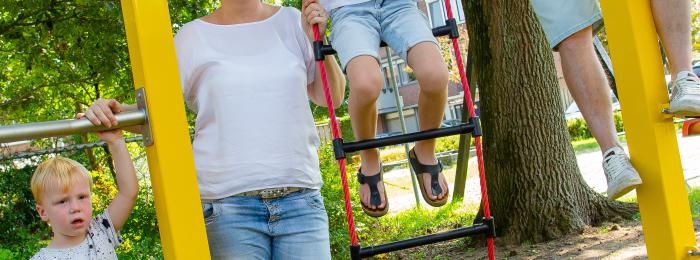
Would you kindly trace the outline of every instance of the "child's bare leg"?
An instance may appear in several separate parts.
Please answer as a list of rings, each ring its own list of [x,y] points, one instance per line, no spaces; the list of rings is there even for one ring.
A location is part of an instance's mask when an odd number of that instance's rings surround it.
[[[411,48],[408,53],[408,63],[413,70],[420,85],[420,91],[418,108],[419,112],[419,122],[421,131],[432,129],[439,128],[442,121],[447,100],[447,95],[448,71],[437,45],[431,42],[422,42]],[[431,139],[417,142],[414,149],[420,163],[433,165],[438,163],[435,153],[435,140]],[[445,177],[441,174],[439,179],[442,191],[437,197],[433,196],[431,192],[427,192],[431,200],[440,199],[447,195],[448,187]],[[430,191],[430,174],[423,174],[425,189]]]
[[[374,57],[368,56],[359,56],[352,59],[348,64],[346,70],[350,86],[349,111],[356,140],[362,140],[375,138],[376,131],[377,115],[376,101],[379,95],[383,84],[383,80],[378,62]],[[373,176],[380,172],[380,166],[379,153],[377,149],[360,151],[361,162],[361,172],[367,176]],[[382,201],[379,207],[370,204],[370,191],[368,183],[360,186],[361,200],[363,204],[373,209],[382,208],[386,205],[386,198],[382,197]],[[377,186],[380,194],[384,194],[384,183],[380,181]]]

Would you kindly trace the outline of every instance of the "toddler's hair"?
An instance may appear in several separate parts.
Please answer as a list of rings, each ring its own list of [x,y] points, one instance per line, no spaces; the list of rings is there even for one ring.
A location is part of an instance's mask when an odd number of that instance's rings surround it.
[[[92,179],[84,166],[77,162],[71,159],[59,156],[47,160],[40,164],[35,171],[31,179],[31,188],[34,198],[38,204],[41,204],[42,195],[49,187],[53,186],[64,192],[69,190],[76,181],[82,178],[88,181],[91,189],[92,187]]]

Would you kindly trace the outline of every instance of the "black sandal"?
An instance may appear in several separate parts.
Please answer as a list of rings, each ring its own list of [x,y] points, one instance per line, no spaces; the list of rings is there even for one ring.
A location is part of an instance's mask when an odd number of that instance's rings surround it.
[[[375,210],[361,202],[362,210],[368,215],[374,217],[380,217],[385,215],[388,211],[388,200],[383,208],[378,208],[381,203],[381,197],[377,186],[379,181],[382,181],[382,176],[381,165],[379,174],[371,176],[367,176],[362,173],[360,169],[357,174],[358,181],[361,185],[364,184],[368,184],[370,189],[370,205],[378,207]],[[384,189],[384,198],[387,198],[386,189]]]
[[[438,161],[438,164],[434,165],[425,165],[419,162],[413,148],[409,151],[409,161],[412,168],[418,180],[421,193],[425,201],[431,206],[438,207],[442,206],[446,203],[448,198],[447,193],[442,199],[432,200],[429,197],[426,191],[424,183],[422,174],[427,173],[431,175],[431,191],[433,196],[437,196],[442,193],[442,189],[439,182],[439,174],[442,172],[443,168],[442,164]],[[446,192],[449,193],[449,190]]]

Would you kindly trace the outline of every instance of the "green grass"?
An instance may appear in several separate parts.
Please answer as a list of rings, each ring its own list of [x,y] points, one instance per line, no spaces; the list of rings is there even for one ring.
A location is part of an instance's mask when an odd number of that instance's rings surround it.
[[[691,209],[691,213],[694,219],[699,218],[700,216],[700,187],[694,187],[689,190],[688,197]]]
[[[693,187],[688,190],[688,198],[691,210],[691,214],[694,220],[700,218],[700,187]],[[630,203],[637,203],[637,196],[633,192],[622,197],[618,201]],[[640,220],[639,212],[633,219]]]
[[[590,138],[588,139],[573,141],[571,143],[576,154],[592,151],[600,149],[595,139],[594,138]]]
[[[587,138],[589,139],[577,140],[571,142],[571,143],[574,150],[576,154],[589,152],[593,151],[600,150],[598,144],[594,138]],[[619,137],[618,135],[618,140],[622,143],[626,143],[626,136],[624,135],[620,135]]]
[[[362,223],[357,223],[358,240],[361,241],[362,246],[376,245],[445,231],[461,227],[471,226],[478,208],[478,204],[466,206],[461,204],[451,203],[437,209],[416,208],[377,219],[369,218]],[[345,250],[341,250],[340,254],[334,255],[332,259],[348,259],[349,257]],[[408,257],[421,257],[422,252],[412,252],[409,254],[416,254]],[[381,256],[377,258],[392,258],[393,254]],[[346,232],[342,233],[337,233],[338,236],[347,236]]]

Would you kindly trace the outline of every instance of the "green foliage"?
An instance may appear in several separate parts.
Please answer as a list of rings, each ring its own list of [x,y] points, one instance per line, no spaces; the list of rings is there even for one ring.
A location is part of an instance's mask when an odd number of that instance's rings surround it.
[[[568,131],[571,137],[571,139],[575,141],[588,139],[593,137],[587,125],[587,124],[583,118],[576,118],[567,121]],[[620,111],[615,111],[613,115],[614,122],[617,132],[621,132],[624,131],[622,117]]]
[[[331,251],[334,256],[341,256],[345,255],[349,256],[348,248],[349,244],[348,228],[346,219],[344,198],[340,173],[337,162],[334,156],[331,144],[325,144],[320,147],[319,151],[320,169],[324,183],[321,192],[323,196],[326,209],[328,214],[331,243]],[[363,212],[359,203],[358,184],[354,177],[354,169],[353,165],[348,165],[346,169],[351,200],[358,203],[353,203],[353,212]],[[358,227],[370,218],[361,213],[354,216]]]
[[[99,1],[87,1],[79,0],[57,1],[42,0],[32,1],[4,1],[0,8],[0,122],[33,122],[71,118],[99,97],[115,98],[121,101],[133,103],[133,84],[120,2],[115,0]],[[171,16],[175,31],[182,24],[205,14],[214,8],[218,1],[214,0],[171,0],[169,3]]]
[[[436,141],[436,153],[438,153],[457,150],[459,149],[459,142],[460,136],[458,135],[454,135],[456,136],[451,136],[439,138]]]
[[[439,210],[415,209],[402,212],[395,215],[388,215],[381,218],[372,218],[363,213],[359,200],[359,185],[354,177],[357,165],[348,165],[347,169],[349,190],[352,203],[353,212],[358,238],[364,246],[389,242],[416,236],[425,235],[470,224],[474,219],[476,208],[468,211],[455,204],[449,204],[440,208]],[[321,171],[324,182],[321,192],[323,196],[329,219],[332,259],[348,259],[350,255],[349,250],[349,239],[342,185],[337,163],[333,155],[332,147],[329,143],[320,147],[319,154]]]
[[[700,188],[693,188],[689,190],[688,194],[691,210],[691,211],[693,218],[700,218]]]
[[[119,258],[124,259],[162,259],[163,255],[156,215],[152,191],[151,189],[145,189],[141,188],[139,193],[134,210],[130,216],[122,231],[122,237],[124,241],[122,245],[117,251]]]
[[[50,238],[50,229],[46,224],[42,222],[35,209],[35,202],[29,188],[30,180],[35,167],[25,167],[20,169],[4,172],[0,172],[0,255],[12,256],[12,258],[27,259],[30,257],[42,247],[46,245],[43,241]]]
[[[391,162],[406,160],[406,153],[403,145],[393,145],[395,146],[386,147],[380,150],[380,157],[381,161],[386,163]],[[436,139],[436,147],[435,149],[436,153],[439,153],[451,151],[455,151],[459,149],[459,136],[448,136]]]
[[[355,139],[354,133],[352,128],[351,121],[349,116],[347,116],[340,118],[340,121],[339,121],[341,133],[343,137],[344,141],[348,142],[349,141],[354,141]]]
[[[578,140],[587,139],[592,137],[592,135],[586,124],[585,120],[582,118],[578,118],[567,121],[568,132],[573,140]]]

